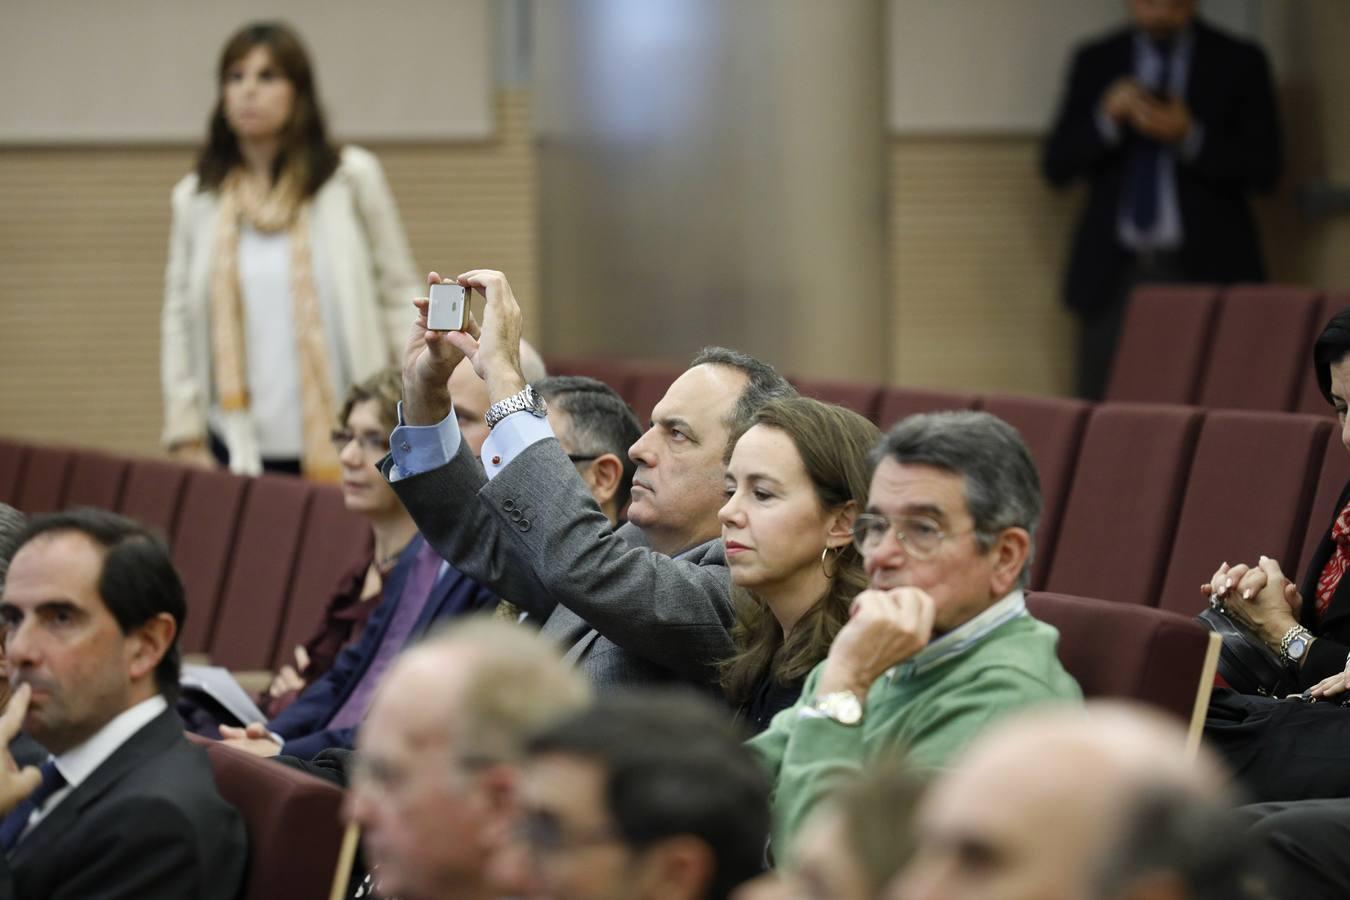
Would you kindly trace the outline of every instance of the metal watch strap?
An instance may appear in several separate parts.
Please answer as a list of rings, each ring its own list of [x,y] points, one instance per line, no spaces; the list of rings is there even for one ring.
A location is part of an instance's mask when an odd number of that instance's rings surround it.
[[[1307,639],[1312,637],[1311,632],[1301,625],[1295,625],[1288,629],[1281,639],[1279,649],[1282,660],[1287,664],[1292,664],[1297,661],[1292,659],[1289,654],[1290,647],[1294,640],[1301,638]],[[1306,645],[1304,652],[1306,656]]]
[[[523,390],[491,405],[485,414],[485,420],[489,428],[494,428],[503,418],[516,412],[529,411],[538,416],[542,417],[545,413],[541,411],[545,408],[543,402],[528,383]]]

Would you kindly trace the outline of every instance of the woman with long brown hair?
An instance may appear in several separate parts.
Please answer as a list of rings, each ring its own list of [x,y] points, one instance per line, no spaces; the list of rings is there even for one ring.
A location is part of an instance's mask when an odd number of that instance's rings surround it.
[[[867,586],[861,557],[850,537],[853,520],[866,506],[869,477],[867,455],[881,437],[875,425],[852,411],[807,398],[797,397],[767,403],[732,447],[726,473],[727,502],[719,513],[737,617],[732,633],[739,651],[722,665],[721,687],[754,732],[762,731],[775,713],[797,701],[805,676],[827,655],[831,641],[846,621],[853,597]]]
[[[164,442],[177,459],[210,465],[214,459],[245,475],[269,469],[336,481],[339,469],[327,432],[346,389],[394,361],[406,331],[409,301],[420,290],[394,202],[376,157],[357,147],[336,148],[329,140],[308,55],[296,34],[283,24],[255,23],[240,29],[225,45],[218,67],[218,98],[195,170],[178,183],[172,195],[173,220],[162,323],[162,369],[165,410]]]

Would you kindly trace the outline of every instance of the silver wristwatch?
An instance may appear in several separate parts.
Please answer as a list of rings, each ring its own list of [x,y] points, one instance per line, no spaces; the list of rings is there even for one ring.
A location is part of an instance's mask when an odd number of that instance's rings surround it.
[[[535,392],[529,384],[523,390],[491,405],[485,415],[486,424],[492,428],[505,417],[516,412],[528,412],[537,417],[544,418],[547,413],[547,406],[543,398]]]
[[[1313,637],[1307,629],[1300,625],[1293,625],[1283,636],[1280,643],[1280,654],[1286,664],[1293,666],[1300,664],[1306,654]]]
[[[802,709],[802,713],[808,717],[827,718],[846,726],[857,726],[863,718],[863,704],[861,699],[850,690],[829,693],[818,697],[815,703]]]

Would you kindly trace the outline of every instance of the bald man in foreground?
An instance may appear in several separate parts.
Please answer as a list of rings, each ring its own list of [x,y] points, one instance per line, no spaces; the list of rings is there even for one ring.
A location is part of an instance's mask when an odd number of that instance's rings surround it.
[[[1185,732],[1178,724],[1146,709],[1118,704],[1090,704],[1083,710],[1048,710],[1011,719],[979,738],[934,786],[919,811],[917,856],[891,887],[890,900],[1210,900],[1272,897],[1246,872],[1249,856],[1233,821],[1227,774],[1209,753],[1188,759]]]

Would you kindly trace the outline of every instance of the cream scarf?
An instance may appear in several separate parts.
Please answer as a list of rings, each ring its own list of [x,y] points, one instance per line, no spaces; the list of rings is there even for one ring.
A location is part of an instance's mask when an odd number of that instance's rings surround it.
[[[309,204],[303,202],[297,185],[285,175],[270,192],[237,167],[221,183],[214,270],[211,285],[211,335],[214,384],[223,416],[223,439],[228,449],[230,470],[238,474],[255,475],[263,471],[255,423],[249,409],[243,308],[238,269],[238,242],[243,221],[262,232],[275,233],[286,229],[291,243],[290,284],[297,348],[302,424],[302,469],[307,478],[337,482],[341,470],[330,439],[330,426],[337,411],[319,304],[312,271]]]

